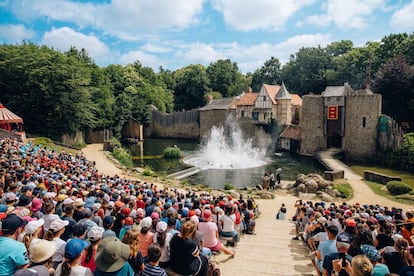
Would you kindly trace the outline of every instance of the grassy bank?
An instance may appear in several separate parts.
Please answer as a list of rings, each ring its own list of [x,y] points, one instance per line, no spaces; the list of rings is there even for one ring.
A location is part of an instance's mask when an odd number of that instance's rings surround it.
[[[414,173],[405,172],[382,167],[373,165],[358,165],[352,164],[350,165],[349,165],[351,169],[363,177],[364,173],[364,170],[368,170],[380,173],[391,176],[396,176],[401,178],[403,182],[410,186],[414,189]]]

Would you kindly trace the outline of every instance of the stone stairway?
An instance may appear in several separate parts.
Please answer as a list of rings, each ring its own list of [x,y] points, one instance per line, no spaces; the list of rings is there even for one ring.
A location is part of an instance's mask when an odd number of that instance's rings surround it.
[[[287,206],[293,206],[297,198],[289,195],[281,195],[273,200],[257,200],[261,213],[260,217],[256,221],[256,235],[244,235],[236,248],[237,253],[234,259],[229,259],[227,255],[221,254],[215,257],[222,275],[235,275],[239,276],[246,275],[313,275],[314,270],[308,255],[309,251],[302,241],[291,240],[294,235],[294,224],[289,220],[276,220],[275,215],[282,202]],[[291,218],[294,211],[292,207],[288,211],[287,218]]]

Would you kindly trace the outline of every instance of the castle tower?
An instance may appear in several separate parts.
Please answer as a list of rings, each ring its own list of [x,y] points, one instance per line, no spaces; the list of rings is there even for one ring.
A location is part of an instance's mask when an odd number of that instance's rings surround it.
[[[284,82],[282,82],[282,84],[275,98],[276,102],[274,114],[276,114],[276,120],[282,125],[288,125],[291,123],[292,119],[292,112],[291,107],[292,99],[291,95],[286,88]]]

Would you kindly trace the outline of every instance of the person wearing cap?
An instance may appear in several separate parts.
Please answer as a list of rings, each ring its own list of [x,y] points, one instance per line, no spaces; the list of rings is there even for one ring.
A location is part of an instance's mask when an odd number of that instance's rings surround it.
[[[30,207],[31,214],[32,214],[31,216],[39,219],[43,217],[43,214],[41,210],[43,204],[41,199],[39,198],[33,198],[32,203]]]
[[[43,208],[45,213],[42,217],[44,221],[44,225],[43,227],[45,232],[47,232],[49,229],[51,224],[54,220],[59,219],[59,217],[56,213],[55,215],[55,208],[54,203],[50,201],[46,201],[44,204],[44,208]]]
[[[44,239],[55,242],[57,249],[52,259],[53,261],[54,268],[63,261],[63,259],[66,242],[64,241],[60,238],[62,234],[63,234],[65,230],[65,226],[67,226],[69,222],[68,221],[64,221],[59,218],[58,218],[51,223],[49,230],[45,232],[44,237]]]
[[[76,224],[76,222],[73,218],[74,208],[73,204],[66,204],[68,205],[63,205],[63,211],[64,213],[61,219],[65,221],[68,221],[68,225],[65,228],[65,230],[61,237],[62,240],[66,241],[73,236],[73,230]]]
[[[105,276],[109,275],[114,276],[134,276],[134,271],[128,261],[131,251],[130,246],[122,242],[116,237],[108,237],[103,239],[98,247],[97,253],[95,257],[96,269],[94,275],[97,276]]]
[[[33,220],[28,222],[25,227],[23,233],[19,236],[18,240],[24,243],[28,252],[29,252],[30,255],[30,246],[32,242],[36,242],[40,240],[40,236],[44,222],[42,218],[38,220]]]
[[[348,236],[342,233],[337,236],[336,241],[337,253],[332,253],[326,256],[323,261],[323,270],[324,268],[323,275],[325,276],[332,275],[333,272],[336,275],[345,276],[350,275],[341,264],[342,260],[339,256],[344,255],[345,260],[351,263],[353,257],[347,254],[351,241]]]
[[[116,237],[116,233],[113,231],[112,230],[112,226],[113,228],[114,221],[113,217],[109,215],[110,216],[105,216],[103,219],[103,226],[105,230],[103,234],[103,238],[107,237],[112,236]]]
[[[86,251],[82,258],[81,265],[85,267],[87,267],[93,272],[95,271],[96,267],[95,261],[94,258],[96,254],[97,249],[100,242],[101,241],[104,230],[103,228],[98,226],[94,226],[89,230],[87,234],[88,240],[90,243],[86,249],[85,251]]]
[[[15,208],[15,206],[14,206],[17,200],[17,198],[16,194],[11,192],[7,192],[4,196],[4,201],[7,207],[7,213],[11,213]]]
[[[74,220],[78,222],[78,221],[82,219],[84,214],[83,215],[84,201],[81,199],[83,198],[76,198],[73,204],[75,208],[73,216]]]
[[[122,242],[130,246],[130,255],[128,259],[128,262],[136,274],[138,274],[142,272],[144,268],[144,261],[141,253],[139,250],[140,246],[139,242],[138,237],[140,233],[141,232],[136,229],[129,229],[124,235],[122,239]]]
[[[1,227],[2,233],[3,234],[0,238],[0,276],[7,276],[11,275],[16,272],[17,269],[25,268],[29,265],[29,261],[28,254],[26,248],[23,243],[17,241],[17,237],[19,236],[22,231],[24,224],[24,220],[14,214],[10,214],[5,218],[3,219]]]
[[[16,216],[23,217],[30,216],[30,207],[32,200],[32,198],[27,196],[23,194],[19,198],[16,208],[11,212],[9,212],[18,215]]]
[[[182,229],[180,233],[173,236],[170,243],[170,259],[171,269],[175,272],[184,275],[199,275],[206,276],[208,269],[208,261],[206,257],[200,254],[199,246],[189,238],[196,232],[197,228],[193,221],[189,220],[184,223]]]
[[[24,276],[31,275],[35,276],[46,275],[54,275],[55,271],[52,266],[52,256],[56,250],[56,246],[54,242],[45,240],[41,239],[33,243],[30,247],[30,255],[29,253],[30,261],[30,265],[28,268],[17,270],[13,276]]]
[[[379,253],[379,252],[375,247],[371,245],[364,244],[360,246],[360,247],[362,254],[366,256],[370,260],[373,265],[373,275],[376,276],[384,276],[389,274],[390,272],[386,264],[381,263],[382,257]]]
[[[119,238],[122,240],[123,235],[129,230],[133,228],[133,223],[134,225],[133,218],[131,217],[126,217],[123,223],[123,227],[121,229],[119,234]]]
[[[170,243],[172,236],[168,231],[168,225],[167,223],[163,221],[159,221],[156,226],[156,231],[153,238],[154,243],[155,243],[159,246],[161,254],[160,257],[159,262],[159,266],[163,268],[168,268],[170,259],[169,252]]]
[[[229,249],[223,245],[219,239],[219,234],[217,224],[211,221],[212,219],[212,215],[211,210],[207,209],[205,209],[202,216],[203,220],[203,221],[199,223],[198,228],[198,229],[202,234],[204,238],[204,246],[208,248],[213,251],[221,251],[228,255],[235,256],[235,251]]]
[[[140,246],[140,251],[145,261],[148,254],[148,250],[149,246],[153,243],[153,238],[154,234],[150,230],[152,226],[152,221],[151,217],[145,217],[141,222],[141,229],[138,238]]]
[[[76,238],[72,239],[65,245],[64,256],[65,259],[63,263],[59,264],[55,272],[55,276],[76,276],[80,275],[85,276],[92,276],[93,274],[90,269],[82,266],[81,264],[81,260],[84,253],[85,249],[88,245],[88,243],[80,239]]]

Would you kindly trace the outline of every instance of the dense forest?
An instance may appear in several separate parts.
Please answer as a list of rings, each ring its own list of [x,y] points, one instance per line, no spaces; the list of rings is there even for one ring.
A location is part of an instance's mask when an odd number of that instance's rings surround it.
[[[63,53],[47,47],[24,42],[20,45],[10,45],[4,44],[0,46],[0,101],[25,119],[25,128],[28,133],[59,139],[62,134],[72,134],[78,131],[99,128],[106,128],[114,130],[115,135],[119,136],[122,125],[131,117],[143,123],[149,121],[149,104],[164,112],[193,109],[204,105],[209,94],[216,98],[236,96],[250,87],[257,92],[263,83],[270,84],[279,84],[284,81],[289,91],[303,95],[310,93],[319,94],[329,85],[343,85],[346,81],[355,89],[364,88],[369,84],[374,92],[383,94],[383,112],[400,122],[412,122],[414,117],[414,34],[409,35],[404,33],[388,35],[378,42],[367,42],[363,47],[357,47],[349,40],[334,42],[324,47],[314,47],[302,48],[296,53],[292,54],[289,61],[283,67],[277,57],[271,57],[259,68],[253,72],[245,74],[241,73],[236,63],[228,59],[210,63],[207,67],[199,64],[192,64],[174,71],[159,68],[159,73],[137,61],[125,66],[115,65],[100,68],[88,55],[87,50],[72,48]]]

